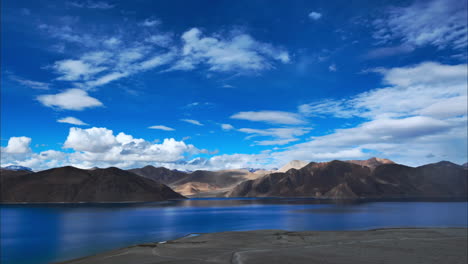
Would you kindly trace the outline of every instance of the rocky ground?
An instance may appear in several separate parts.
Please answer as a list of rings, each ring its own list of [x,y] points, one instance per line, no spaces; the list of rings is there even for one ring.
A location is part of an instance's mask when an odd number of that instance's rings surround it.
[[[187,237],[163,243],[153,243],[138,245],[63,263],[73,264],[94,263],[98,264],[141,263],[274,263],[282,264],[291,263],[297,264],[304,263],[310,264],[315,263],[337,264],[362,263],[406,263],[410,264],[425,263],[458,263],[463,264],[467,263],[467,249],[468,229],[454,228],[436,228],[432,229],[384,229],[365,231],[314,231],[292,232],[277,230],[266,230],[239,232],[230,232],[203,234],[196,236]]]

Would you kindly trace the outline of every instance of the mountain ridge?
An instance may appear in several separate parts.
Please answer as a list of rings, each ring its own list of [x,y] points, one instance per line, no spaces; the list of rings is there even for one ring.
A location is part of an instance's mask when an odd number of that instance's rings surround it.
[[[2,190],[0,198],[2,203],[37,202],[66,202],[70,203],[81,202],[128,202],[161,201],[171,199],[182,199],[184,197],[165,185],[118,168],[112,167],[104,169],[85,170],[69,166],[65,166],[28,174],[16,176],[7,176],[1,175]]]

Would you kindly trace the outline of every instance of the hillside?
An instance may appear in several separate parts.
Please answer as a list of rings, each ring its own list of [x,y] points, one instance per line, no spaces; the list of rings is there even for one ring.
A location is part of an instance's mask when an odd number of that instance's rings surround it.
[[[415,168],[397,164],[382,164],[374,169],[348,162],[337,161],[320,163],[311,163],[299,170],[292,169],[284,173],[272,173],[258,179],[242,182],[226,195],[233,197],[266,197],[270,196],[283,197],[302,197],[345,198],[425,197],[467,197],[467,170],[456,164],[445,162],[430,164]]]
[[[372,169],[374,169],[379,166],[385,164],[394,164],[396,163],[388,159],[379,158],[375,157],[373,157],[367,160],[349,160],[345,161],[347,162],[363,166],[366,166]]]
[[[165,185],[124,170],[113,168],[89,170],[84,170],[68,166],[14,177],[7,177],[1,176],[1,202],[11,203],[24,202],[123,202],[150,201],[159,201],[171,199],[180,199],[184,197]]]

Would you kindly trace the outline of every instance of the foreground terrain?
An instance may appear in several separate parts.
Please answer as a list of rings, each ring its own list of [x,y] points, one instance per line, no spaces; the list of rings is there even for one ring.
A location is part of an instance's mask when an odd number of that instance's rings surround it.
[[[109,263],[256,263],[332,263],[336,264],[361,263],[467,263],[467,229],[445,228],[434,228],[432,229],[385,229],[365,231],[314,231],[292,232],[277,230],[267,230],[203,234],[199,236],[191,236],[163,243],[149,243],[121,249],[90,257],[64,262],[69,264],[88,263],[104,264]]]

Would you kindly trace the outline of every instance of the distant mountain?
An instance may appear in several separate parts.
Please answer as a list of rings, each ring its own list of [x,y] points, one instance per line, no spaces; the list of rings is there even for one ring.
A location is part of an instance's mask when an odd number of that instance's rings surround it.
[[[221,196],[239,183],[243,181],[260,177],[268,173],[270,171],[258,170],[251,172],[247,169],[227,170],[213,171],[199,170],[192,172],[183,172],[176,170],[172,170],[162,167],[146,166],[142,168],[127,170],[139,175],[156,181],[168,185],[173,189],[183,195],[217,196]]]
[[[279,172],[285,172],[291,169],[300,169],[310,163],[306,161],[294,160],[292,161],[291,161],[276,171]]]
[[[32,172],[34,171],[30,168],[22,166],[16,165],[10,165],[5,167],[2,169],[17,171],[25,171]]]
[[[467,163],[465,163],[461,166],[468,169],[468,161]]]
[[[180,199],[184,197],[165,185],[124,170],[113,168],[89,170],[85,170],[67,166],[14,177],[6,177],[2,174],[0,179],[2,184],[1,202],[13,203],[18,202],[121,202],[158,201],[173,199]]]
[[[168,185],[183,178],[188,176],[189,174],[185,172],[183,172],[176,170],[172,170],[162,167],[156,167],[149,165],[142,168],[131,169],[127,171],[129,171],[141,176],[154,180],[160,183]]]
[[[363,166],[366,166],[372,169],[374,169],[378,166],[385,164],[394,164],[396,163],[388,159],[379,158],[375,157],[373,157],[367,160],[349,160],[345,161],[347,162]]]
[[[319,197],[340,199],[345,198],[384,198],[397,197],[401,198],[408,197],[467,197],[467,171],[460,166],[449,162],[441,162],[414,168],[396,164],[383,164],[372,170],[369,167],[341,161],[332,161],[321,163],[310,163],[306,166],[298,170],[292,169],[284,173],[271,173],[255,180],[249,180],[241,183],[230,191],[226,196],[235,197]]]

